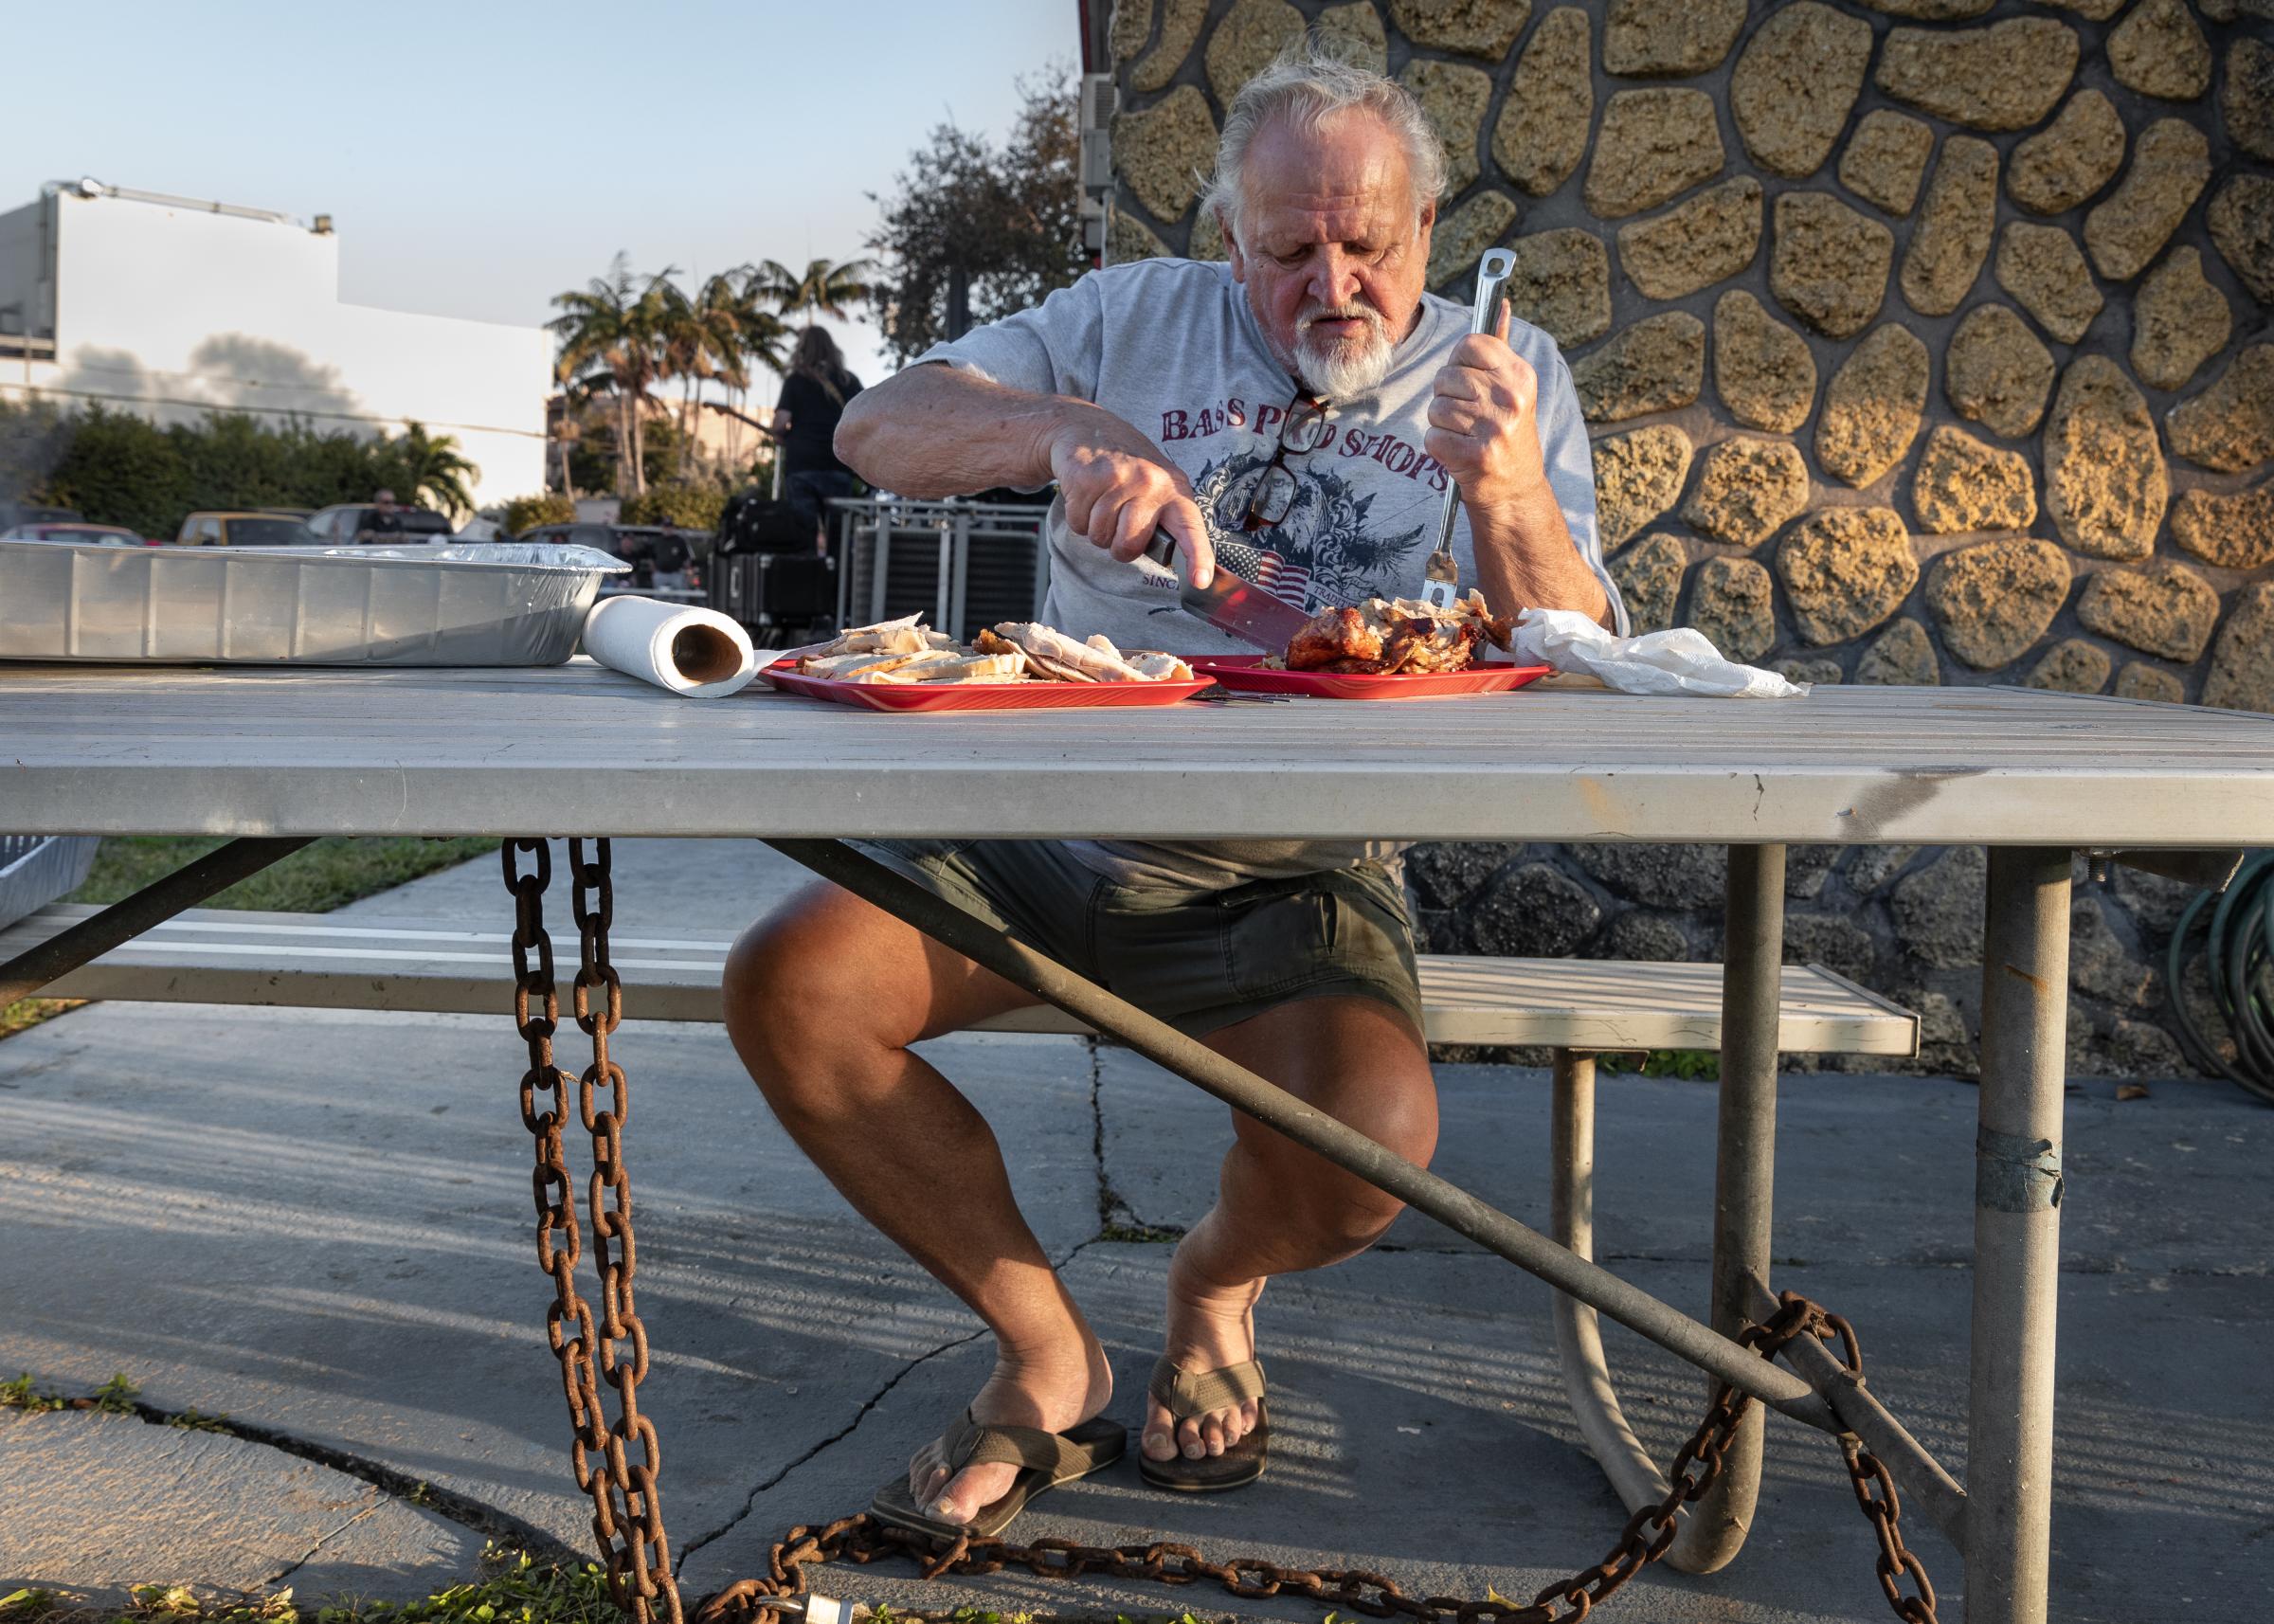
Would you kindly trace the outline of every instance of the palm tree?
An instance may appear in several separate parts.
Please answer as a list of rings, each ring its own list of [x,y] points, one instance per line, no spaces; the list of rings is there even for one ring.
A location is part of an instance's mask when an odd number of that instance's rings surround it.
[[[742,425],[749,421],[745,410],[752,363],[779,375],[786,365],[784,345],[790,330],[752,291],[752,273],[747,268],[728,275],[737,280],[730,295],[722,289],[723,316],[732,328],[732,345],[737,354],[738,371],[728,380],[736,411],[731,418],[729,460],[739,467]]]
[[[708,278],[692,299],[677,295],[668,309],[665,353],[670,371],[682,380],[680,477],[692,475],[695,442],[695,421],[703,383],[715,381],[738,396],[749,388],[751,359],[779,368],[780,321],[749,300],[738,284],[736,272],[724,272]]]
[[[785,316],[804,316],[809,326],[817,316],[826,316],[839,320],[851,319],[849,308],[870,298],[875,262],[863,259],[837,262],[816,258],[800,273],[773,260],[763,261],[748,273],[749,289],[756,298],[770,303]]]
[[[692,459],[692,405],[711,366],[710,337],[692,302],[675,284],[664,295],[659,330],[661,376],[679,380],[683,396],[677,413],[679,436],[677,477],[685,478]]]
[[[390,443],[389,449],[402,471],[398,481],[411,491],[414,499],[428,497],[455,518],[474,510],[468,480],[479,478],[479,468],[463,456],[454,435],[430,435],[420,422],[406,419],[405,434]]]
[[[606,278],[594,278],[584,290],[570,290],[555,297],[551,303],[563,313],[547,325],[562,340],[555,375],[562,384],[590,391],[604,386],[613,390],[616,407],[615,429],[619,495],[644,493],[642,415],[651,403],[653,387],[665,373],[664,344],[674,298],[684,298],[671,282],[673,267],[646,279],[644,286],[631,274],[627,255],[618,254]]]

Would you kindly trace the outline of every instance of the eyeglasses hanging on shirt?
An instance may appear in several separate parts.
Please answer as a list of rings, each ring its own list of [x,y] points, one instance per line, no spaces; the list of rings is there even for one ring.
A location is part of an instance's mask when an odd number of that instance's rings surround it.
[[[1290,454],[1299,456],[1318,449],[1332,439],[1326,400],[1298,390],[1280,420],[1275,449],[1254,488],[1239,528],[1242,533],[1252,533],[1279,524],[1290,510],[1298,490],[1296,478],[1285,462]]]

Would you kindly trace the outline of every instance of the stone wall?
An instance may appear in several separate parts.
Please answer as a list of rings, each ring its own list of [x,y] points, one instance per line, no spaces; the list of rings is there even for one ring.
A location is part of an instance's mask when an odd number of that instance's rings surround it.
[[[1478,254],[1498,244],[1517,252],[1516,309],[1563,345],[1594,438],[1603,537],[1639,628],[1694,623],[1731,654],[1815,682],[2014,684],[2274,712],[2274,0],[1119,0],[1111,32],[1121,99],[1110,257],[1221,256],[1220,233],[1193,208],[1228,97],[1285,44],[1313,27],[1415,89],[1445,142],[1451,172],[1430,268],[1433,286],[1462,298]],[[1411,866],[1424,932],[1436,949],[1677,959],[1717,952],[1722,854],[1705,849],[1607,845],[1429,848]],[[1822,963],[1921,1009],[1934,1069],[1971,1068],[1982,865],[1978,850],[1795,850],[1787,956]],[[2122,875],[2078,891],[2071,1047],[2080,1070],[2179,1070],[2159,963],[2183,892]]]

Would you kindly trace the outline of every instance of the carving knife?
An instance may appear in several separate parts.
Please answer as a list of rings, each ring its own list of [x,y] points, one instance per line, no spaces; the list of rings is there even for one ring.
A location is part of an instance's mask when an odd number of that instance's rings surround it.
[[[1294,633],[1308,622],[1308,614],[1218,564],[1209,586],[1196,589],[1178,568],[1174,537],[1158,532],[1146,550],[1146,556],[1178,573],[1181,607],[1235,638],[1269,653],[1283,653]]]

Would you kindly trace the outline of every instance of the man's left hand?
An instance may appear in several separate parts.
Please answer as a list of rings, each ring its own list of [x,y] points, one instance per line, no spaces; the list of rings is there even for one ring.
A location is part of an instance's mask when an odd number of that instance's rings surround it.
[[[1494,333],[1463,337],[1435,379],[1423,448],[1458,481],[1464,500],[1471,506],[1494,507],[1532,496],[1546,482],[1537,421],[1538,379],[1534,369],[1506,343],[1510,314],[1504,303]]]

